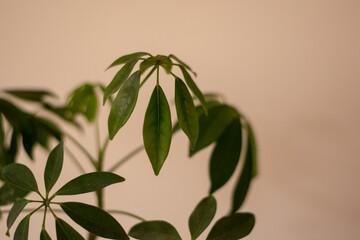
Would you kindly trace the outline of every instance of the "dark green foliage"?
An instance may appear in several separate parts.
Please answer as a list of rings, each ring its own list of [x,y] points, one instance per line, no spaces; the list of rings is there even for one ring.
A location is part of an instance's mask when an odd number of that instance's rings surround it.
[[[162,55],[157,55],[157,56],[146,58],[140,65],[140,72],[143,73],[149,68],[153,66],[160,66],[168,73],[170,73],[172,68],[173,63],[169,57]]]
[[[255,222],[255,218],[253,214],[249,213],[236,213],[229,216],[224,217],[218,220],[212,228],[209,234],[206,239],[209,240],[235,240],[240,239],[248,235],[252,230],[254,226]]]
[[[20,198],[22,199],[17,200],[13,205],[8,215],[7,222],[7,226],[8,230],[10,229],[17,218],[21,212],[25,207],[28,203],[28,201],[24,199]]]
[[[77,88],[70,94],[66,109],[69,109],[72,113],[72,118],[73,118],[78,114],[80,114],[86,117],[86,119],[90,122],[94,120],[96,116],[97,112],[98,102],[97,97],[94,86],[90,84],[84,84]]]
[[[0,188],[0,206],[3,205],[7,205],[16,201],[16,200],[25,196],[28,194],[28,191],[22,190],[24,189],[17,188],[5,182]]]
[[[137,72],[133,73],[120,89],[115,99],[112,104],[111,110],[109,116],[108,121],[109,139],[113,139],[116,134],[125,124],[129,118],[135,107],[138,96],[140,81],[140,71],[135,71]]]
[[[54,97],[55,95],[55,94],[49,91],[45,90],[25,90],[15,89],[13,90],[5,90],[5,92],[18,98],[25,100],[37,102],[43,102],[43,101],[46,96]]]
[[[175,56],[176,55],[170,54],[169,57],[170,58],[174,59],[176,61],[187,70],[188,70],[193,73],[195,77],[197,76],[196,72],[195,72],[191,69],[189,65],[188,65],[184,62]]]
[[[194,155],[197,152],[208,146],[219,138],[229,124],[235,119],[239,117],[237,111],[233,108],[227,105],[222,104],[211,108],[208,112],[208,115],[204,114],[199,116],[199,136],[196,144],[193,150],[190,150],[190,156]]]
[[[184,132],[188,136],[190,143],[190,148],[193,149],[197,141],[198,136],[199,132],[199,128],[198,115],[194,105],[193,100],[185,84],[181,79],[177,78],[175,81],[175,101],[176,109],[179,125]]]
[[[210,163],[210,172],[211,186],[210,193],[213,193],[224,185],[230,178],[234,172],[237,165],[239,161],[242,144],[242,137],[241,124],[239,119],[235,118],[232,123],[229,124],[218,140],[214,149],[211,156]]]
[[[254,136],[250,125],[248,123],[247,126],[247,147],[245,155],[245,161],[240,175],[238,181],[234,190],[232,208],[231,212],[236,212],[242,205],[245,199],[250,186],[251,181],[254,176],[254,172],[253,167],[255,162],[256,165],[256,152]]]
[[[47,195],[48,194],[58,179],[62,170],[63,162],[63,143],[60,143],[52,150],[48,158],[45,169],[44,174],[44,180],[46,191]]]
[[[56,230],[57,240],[84,240],[84,238],[72,227],[66,222],[63,220],[59,218],[56,218]]]
[[[170,223],[163,221],[144,221],[132,227],[128,235],[136,239],[145,240],[181,240],[181,239],[177,231]]]
[[[57,195],[73,195],[91,192],[101,189],[109,185],[120,182],[125,181],[125,179],[115,174],[108,172],[95,172],[91,173],[88,173],[80,176],[72,180],[67,183],[54,194]]]
[[[28,240],[29,225],[30,221],[30,216],[32,215],[28,215],[24,218],[23,218],[17,227],[14,234],[14,240]]]
[[[144,146],[153,168],[155,175],[158,175],[167,157],[170,148],[172,133],[171,117],[169,105],[167,101],[166,97],[161,87],[157,85],[152,93],[150,101],[146,111],[145,116],[143,128],[143,136]]]
[[[53,240],[51,238],[45,229],[42,229],[40,235],[40,240]]]
[[[193,240],[199,237],[202,232],[208,227],[215,215],[217,206],[216,201],[214,197],[210,195],[200,201],[194,210],[191,214],[189,219],[189,223],[188,223],[191,235],[191,239]]]
[[[89,205],[81,203],[73,202],[66,202],[60,204],[61,207],[68,216],[74,221],[87,230],[97,235],[105,238],[116,239],[122,240],[129,239],[120,224],[109,214],[103,210],[99,208]]]
[[[144,52],[138,52],[134,53],[126,55],[123,56],[114,61],[107,69],[126,63],[132,60],[141,58],[143,56],[147,55],[151,56],[151,54]]]
[[[38,192],[38,188],[37,183],[33,174],[29,168],[22,164],[14,163],[8,165],[4,167],[2,172],[5,179],[8,182],[16,187],[20,188],[26,191],[31,191]]]

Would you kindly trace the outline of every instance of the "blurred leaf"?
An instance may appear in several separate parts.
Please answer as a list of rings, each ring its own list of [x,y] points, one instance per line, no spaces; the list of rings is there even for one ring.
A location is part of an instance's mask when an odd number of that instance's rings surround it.
[[[108,120],[109,139],[113,139],[114,137],[121,127],[123,127],[128,120],[134,109],[138,96],[140,80],[140,72],[136,70],[129,78],[120,89],[113,103],[112,104],[111,109]]]
[[[219,105],[209,109],[208,115],[203,114],[199,116],[199,137],[194,149],[190,151],[190,156],[194,155],[197,152],[206,147],[218,139],[224,131],[229,124],[235,119],[239,117],[238,113],[235,109],[227,105]]]
[[[170,54],[169,57],[170,58],[174,59],[176,61],[182,66],[186,69],[193,73],[196,78],[197,74],[197,73],[192,70],[188,65],[174,55],[172,54]]]
[[[257,158],[257,151],[256,142],[253,130],[251,125],[248,121],[246,125],[248,134],[249,141],[251,146],[251,150],[252,166],[252,178],[256,177],[258,173]]]
[[[55,97],[55,94],[49,91],[45,90],[25,90],[16,89],[12,90],[5,90],[5,92],[14,96],[21,99],[26,100],[38,102],[42,102],[44,98],[44,97],[48,96]]]
[[[115,174],[108,172],[94,172],[92,173],[88,173],[80,176],[70,181],[57,191],[55,195],[73,195],[85,193],[95,191],[103,188],[109,185],[125,181],[125,179]]]
[[[128,62],[132,60],[141,58],[143,56],[147,55],[151,56],[152,55],[146,52],[136,52],[134,53],[122,56],[113,62],[106,70],[115,66],[117,66]]]
[[[81,203],[73,202],[67,202],[59,204],[64,211],[71,219],[90,232],[102,237],[121,240],[125,239],[129,239],[127,235],[119,223],[109,214],[103,210],[99,208],[89,205]]]
[[[39,192],[38,189],[37,183],[33,174],[29,168],[24,165],[18,163],[14,163],[8,165],[3,168],[3,175],[6,180],[7,181],[11,184],[17,187],[27,191],[32,191]]]
[[[51,238],[45,229],[42,229],[41,232],[40,236],[40,240],[53,240]]]
[[[59,117],[63,120],[67,121],[67,122],[72,124],[77,127],[80,128],[80,125],[75,121],[73,112],[66,106],[53,106],[52,104],[48,103],[43,103],[43,107],[48,111],[54,114]]]
[[[48,194],[58,179],[62,170],[63,162],[63,143],[61,142],[50,152],[46,165],[44,173],[44,180],[46,191],[47,195]]]
[[[193,100],[185,84],[181,79],[177,78],[175,81],[175,101],[176,109],[178,120],[180,126],[184,132],[188,136],[190,143],[190,147],[192,150],[195,146],[198,137],[199,131],[199,124],[197,111],[196,111]]]
[[[7,229],[9,230],[12,226],[15,221],[19,215],[28,203],[28,201],[22,198],[18,200],[13,204],[13,205],[8,215],[7,222]]]
[[[95,119],[97,112],[97,103],[98,105],[97,96],[94,88],[95,87],[90,84],[84,84],[77,88],[70,94],[68,102],[67,107],[73,114],[74,116],[78,114],[80,114],[84,115],[89,122],[93,121]]]
[[[205,114],[207,114],[207,106],[205,98],[200,90],[197,86],[195,82],[194,82],[192,78],[183,66],[179,66],[179,67],[183,74],[185,81],[187,85],[193,93],[199,100],[204,110]]]
[[[167,73],[170,73],[172,68],[173,63],[169,57],[162,55],[157,55],[157,56],[146,58],[140,65],[140,71],[142,75],[148,68],[149,68],[153,66],[160,66],[164,68]]]
[[[12,127],[13,127],[19,131],[24,132],[30,134],[32,129],[30,124],[28,120],[29,119],[29,115],[21,110],[13,104],[10,102],[1,98],[0,99],[0,112],[3,113],[6,118]]]
[[[218,220],[213,227],[210,232],[206,239],[209,240],[235,240],[240,239],[248,235],[252,230],[254,226],[255,222],[255,218],[253,214],[249,213],[236,213],[229,216],[224,217]]]
[[[254,157],[256,157],[256,152],[254,152],[254,147],[255,142],[254,139],[250,125],[247,125],[247,147],[246,151],[245,160],[241,173],[233,193],[232,209],[231,212],[233,213],[237,211],[242,205],[243,204],[249,189],[251,181],[253,177],[253,169]]]
[[[56,230],[57,240],[84,240],[84,239],[76,230],[63,220],[59,218],[56,218]]]
[[[202,232],[208,227],[215,215],[217,206],[216,201],[214,197],[210,195],[200,201],[194,210],[191,214],[189,220],[189,227],[192,239],[193,240],[199,237]]]
[[[210,163],[210,173],[211,185],[210,194],[213,193],[224,185],[230,178],[233,174],[239,161],[242,144],[242,135],[240,119],[238,118],[233,120],[233,122],[229,124],[218,140],[216,146],[213,151],[211,156]]]
[[[103,104],[105,104],[106,101],[110,95],[111,95],[120,89],[120,88],[129,77],[134,67],[139,59],[137,58],[135,59],[130,61],[125,64],[118,72],[110,83],[106,88],[104,92]]]
[[[130,236],[136,239],[145,240],[181,240],[181,238],[178,233],[176,229],[170,224],[164,221],[144,221],[132,227],[129,232],[129,236]]]
[[[169,152],[171,142],[172,132],[171,117],[169,105],[167,101],[166,97],[161,87],[157,85],[154,90],[150,99],[150,101],[146,111],[145,116],[143,128],[143,136],[144,146],[153,168],[155,175],[159,174],[160,170],[166,159]]]
[[[30,219],[30,214],[23,218],[22,220],[19,224],[15,232],[14,236],[14,240],[28,240],[29,225]]]
[[[11,184],[5,183],[0,187],[0,206],[3,205],[7,205],[14,202],[18,199],[24,197],[28,194],[28,192],[10,185]]]

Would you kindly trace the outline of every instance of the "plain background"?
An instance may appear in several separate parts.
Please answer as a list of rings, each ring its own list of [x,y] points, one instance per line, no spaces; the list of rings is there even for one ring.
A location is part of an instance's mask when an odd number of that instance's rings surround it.
[[[147,51],[153,54],[174,54],[188,63],[198,72],[197,84],[205,92],[217,92],[225,95],[227,101],[240,109],[253,123],[259,146],[259,161],[260,175],[254,182],[243,210],[255,213],[257,224],[248,239],[360,239],[359,176],[360,164],[360,94],[360,2],[356,0],[309,0],[175,1],[164,0],[144,1],[79,1],[12,1],[0,0],[0,85],[1,89],[22,87],[45,88],[55,91],[63,102],[70,90],[86,81],[109,83],[117,69],[104,71],[107,66],[119,56],[137,51]],[[173,139],[171,151],[159,177],[154,177],[145,153],[138,155],[116,172],[126,178],[128,182],[108,187],[106,207],[131,211],[146,218],[167,220],[177,227],[184,239],[188,239],[187,218],[196,204],[209,191],[208,161],[209,149],[188,160],[187,141],[182,133]],[[144,111],[154,83],[154,78],[142,89],[135,112],[125,128],[117,136],[107,152],[108,166],[142,143],[141,132]],[[226,214],[229,208],[231,190],[234,178],[224,189],[215,194],[219,204],[217,217]],[[173,98],[173,79],[162,73],[160,78],[169,100]],[[92,127],[89,136],[69,128],[91,151],[94,146]],[[65,160],[66,170],[57,186],[79,174],[70,162]],[[42,215],[35,215],[31,221],[31,239],[38,239]],[[35,169],[37,178],[42,179],[42,169],[31,163],[23,153],[20,161]],[[127,230],[138,221],[122,216],[116,216]],[[39,147],[35,154],[38,164],[46,161],[46,152]],[[0,221],[0,238],[5,239],[5,220]],[[94,204],[92,194],[79,198]],[[106,112],[104,112],[102,135],[106,133]],[[47,225],[53,230],[53,223],[50,217]]]

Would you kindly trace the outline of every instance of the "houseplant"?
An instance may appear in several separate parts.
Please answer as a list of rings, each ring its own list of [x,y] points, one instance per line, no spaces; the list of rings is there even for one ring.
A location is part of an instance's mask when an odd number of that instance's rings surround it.
[[[72,91],[65,104],[55,105],[46,100],[54,94],[47,90],[5,90],[0,99],[0,166],[2,170],[0,196],[0,205],[13,205],[7,215],[7,226],[10,230],[22,210],[28,213],[17,226],[14,235],[14,239],[28,239],[28,233],[30,217],[35,213],[42,213],[44,220],[40,231],[40,239],[52,239],[46,230],[45,219],[51,215],[55,220],[56,239],[85,239],[72,226],[61,218],[58,212],[64,212],[76,223],[88,231],[87,239],[95,239],[99,236],[112,239],[127,239],[131,238],[148,240],[155,239],[182,239],[173,225],[161,220],[147,221],[132,213],[122,212],[138,219],[139,223],[126,232],[121,225],[103,206],[104,195],[102,189],[112,184],[124,182],[124,178],[114,173],[125,161],[144,149],[149,159],[155,175],[159,175],[169,152],[172,137],[176,132],[183,131],[189,140],[189,149],[190,157],[211,145],[215,145],[210,156],[210,174],[211,185],[208,195],[201,199],[191,214],[188,221],[191,239],[197,239],[213,220],[216,212],[216,199],[211,195],[225,185],[232,175],[237,174],[238,180],[234,187],[231,211],[214,223],[206,239],[239,239],[249,235],[255,223],[254,215],[250,213],[237,212],[245,200],[251,181],[257,175],[256,158],[256,144],[252,128],[247,118],[234,107],[224,102],[216,95],[202,93],[193,80],[196,73],[185,63],[174,55],[154,55],[144,52],[138,52],[119,57],[107,69],[122,66],[107,86],[97,83],[86,83]],[[155,80],[154,88],[145,113],[143,127],[143,146],[135,149],[109,169],[104,169],[104,154],[111,141],[130,118],[136,104],[140,88],[149,83],[150,78]],[[97,124],[98,104],[99,95],[104,105],[108,104],[110,108],[108,119],[108,136],[102,144],[97,134],[97,154],[94,158],[83,145],[68,133],[62,130],[61,125],[66,122],[78,127],[82,126],[77,122],[78,116],[83,116],[89,122]],[[36,144],[48,148],[50,138],[60,142],[51,151],[45,166],[44,177],[45,191],[39,190],[37,182],[31,170],[25,165],[16,163],[18,148],[22,146],[30,158]],[[80,160],[72,159],[80,172],[80,176],[70,181],[56,191],[52,189],[62,172],[64,149],[69,144],[78,147],[93,167],[93,172],[85,173]],[[173,125],[169,103],[160,83],[160,70],[163,70],[175,80],[175,105],[177,120]],[[98,206],[94,206],[81,202],[57,202],[55,196],[84,194],[95,191]],[[32,114],[20,108],[13,102],[13,98],[32,104],[58,117],[58,121]],[[41,200],[36,200],[26,197],[29,192],[37,193]],[[234,169],[241,163],[241,171],[238,175]],[[175,69],[182,75],[176,75]]]

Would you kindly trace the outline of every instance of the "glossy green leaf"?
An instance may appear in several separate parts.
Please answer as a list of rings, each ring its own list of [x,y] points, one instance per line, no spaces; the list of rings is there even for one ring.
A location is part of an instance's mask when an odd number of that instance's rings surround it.
[[[49,96],[53,97],[56,95],[51,92],[46,90],[25,90],[15,89],[13,90],[5,90],[5,92],[14,96],[21,99],[38,102],[42,102],[44,98],[44,97]]]
[[[113,62],[106,70],[115,66],[117,66],[128,62],[132,60],[141,58],[143,56],[147,55],[151,56],[152,55],[146,52],[136,52],[134,53],[122,56]]]
[[[206,102],[205,98],[200,90],[197,86],[196,84],[190,75],[183,66],[179,66],[183,74],[185,81],[187,85],[193,93],[199,100],[204,110],[204,111],[206,115],[208,111]]]
[[[119,70],[110,83],[106,88],[104,92],[103,104],[105,104],[106,101],[110,95],[111,95],[120,89],[120,88],[129,77],[132,71],[138,60],[138,58],[135,59],[128,62]]]
[[[45,229],[42,229],[40,235],[40,240],[52,240],[50,236]],[[58,240],[60,240],[59,238]]]
[[[63,143],[61,142],[50,152],[46,165],[44,173],[44,180],[46,192],[48,194],[58,179],[62,170],[63,162]]]
[[[198,136],[199,132],[199,126],[198,115],[192,98],[185,84],[181,79],[177,78],[175,81],[175,102],[177,115],[179,124],[181,128],[188,137],[190,142],[190,148],[193,149],[197,141]]]
[[[150,101],[146,111],[145,116],[143,128],[143,136],[144,146],[153,168],[155,175],[158,175],[166,159],[169,152],[171,142],[172,132],[172,127],[170,110],[168,102],[164,93],[161,87],[157,85],[154,90],[150,99]]]
[[[13,204],[13,205],[8,215],[7,222],[7,226],[8,230],[10,229],[17,218],[21,212],[25,207],[27,205],[28,201],[22,198],[18,200]]]
[[[113,139],[116,134],[125,124],[128,120],[133,111],[137,101],[139,89],[140,81],[140,71],[135,71],[124,84],[119,91],[115,99],[112,104],[108,120],[109,139]]]
[[[115,174],[108,172],[94,172],[92,173],[88,173],[80,176],[72,180],[67,183],[61,188],[56,192],[56,195],[73,195],[91,192],[101,189],[112,184],[121,182],[125,181],[125,179]]]
[[[229,216],[224,217],[218,220],[214,225],[206,239],[207,240],[235,240],[240,239],[248,235],[252,230],[255,224],[255,218],[253,214],[249,213],[236,213]]]
[[[61,207],[68,216],[74,221],[87,230],[99,236],[112,239],[116,239],[125,240],[129,239],[122,227],[110,214],[99,208],[89,205],[81,203],[73,202],[60,203]]]
[[[250,186],[251,181],[253,177],[253,169],[254,157],[256,157],[256,153],[254,147],[255,147],[255,143],[252,131],[249,124],[248,126],[247,124],[247,134],[248,132],[247,141],[247,147],[246,151],[245,160],[242,170],[233,193],[232,209],[231,212],[233,213],[237,211],[241,207],[244,202]]]
[[[153,66],[160,66],[165,69],[166,72],[169,73],[171,72],[172,66],[173,64],[170,58],[166,56],[162,55],[157,55],[157,56],[146,58],[140,65],[140,71],[142,75],[148,68],[149,68]]]
[[[132,238],[143,240],[181,240],[181,238],[178,233],[177,231],[171,224],[164,221],[144,221],[132,227],[129,232],[129,236],[134,237]]]
[[[22,189],[16,188],[13,186],[7,183],[4,183],[0,188],[0,206],[5,205],[7,205],[16,201],[16,200],[25,196],[28,194],[28,191],[26,191]]]
[[[242,133],[240,119],[234,119],[232,123],[229,124],[223,133],[218,140],[216,146],[213,151],[211,155],[210,164],[210,173],[211,185],[210,194],[213,193],[224,185],[230,178],[233,174],[239,161],[241,151],[242,143]]]
[[[199,237],[202,232],[208,227],[215,215],[217,206],[216,201],[214,197],[210,195],[200,201],[190,216],[189,221],[189,227],[191,235],[191,239],[193,240]]]
[[[199,134],[197,142],[194,149],[190,151],[190,157],[197,152],[208,146],[212,143],[218,140],[218,139],[222,134],[228,125],[235,119],[239,117],[237,111],[233,108],[227,105],[219,105],[209,109],[208,115],[203,114],[199,116]]]
[[[170,58],[174,59],[176,61],[186,69],[193,73],[195,77],[197,76],[196,72],[195,72],[191,69],[189,65],[188,65],[184,62],[175,56],[176,55],[170,54],[169,57]]]
[[[8,182],[16,187],[20,188],[27,191],[33,191],[38,192],[38,188],[37,183],[33,174],[29,168],[24,165],[18,163],[14,163],[8,165],[4,167],[2,172],[4,177]]]
[[[17,227],[14,234],[14,240],[28,240],[29,225],[30,221],[30,215],[28,215],[24,218],[23,218]]]
[[[56,218],[56,230],[57,240],[84,240],[84,238],[71,226],[63,220],[59,218]]]

